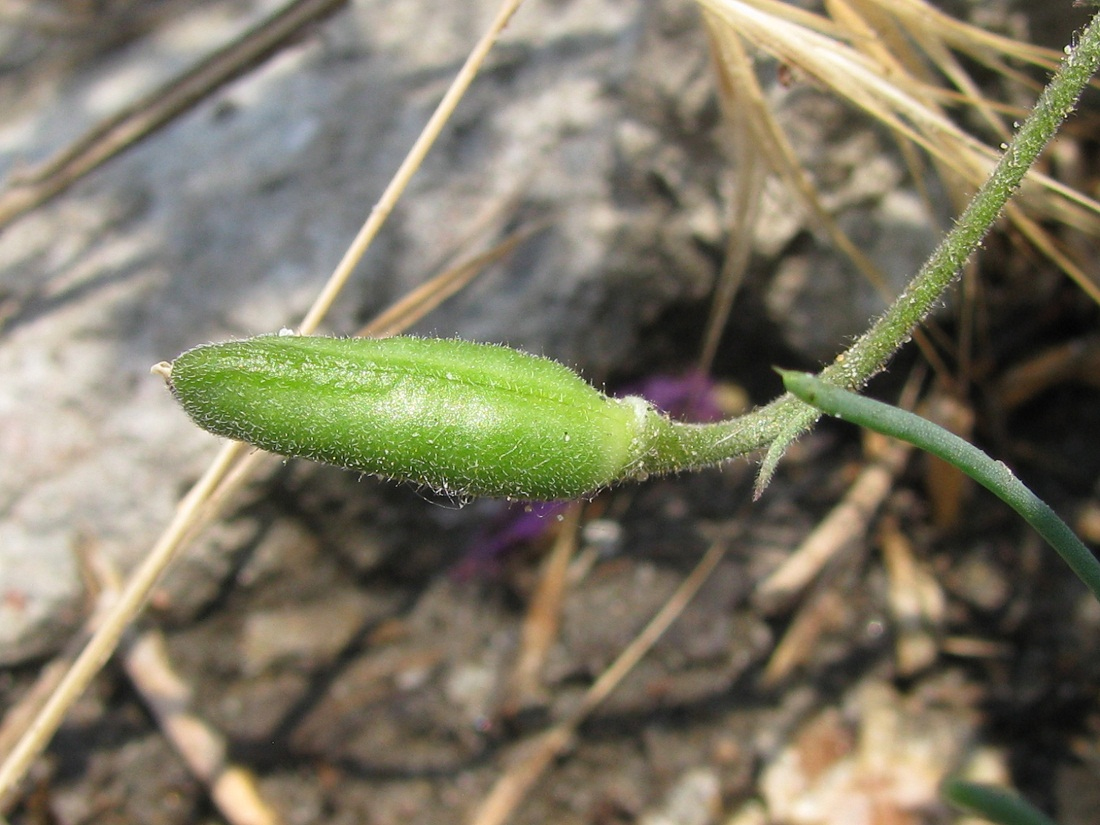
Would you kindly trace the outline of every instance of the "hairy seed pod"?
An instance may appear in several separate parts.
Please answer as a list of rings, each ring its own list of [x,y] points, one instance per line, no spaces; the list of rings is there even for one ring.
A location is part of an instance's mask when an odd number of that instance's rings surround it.
[[[662,425],[669,423],[640,398],[613,399],[602,394],[569,369],[553,361],[499,346],[463,341],[406,337],[371,339],[268,335],[245,340],[200,346],[181,354],[173,363],[156,366],[194,423],[213,433],[290,457],[304,457],[390,478],[411,481],[452,495],[548,499],[572,498],[589,494],[618,480],[645,475],[645,457]]]

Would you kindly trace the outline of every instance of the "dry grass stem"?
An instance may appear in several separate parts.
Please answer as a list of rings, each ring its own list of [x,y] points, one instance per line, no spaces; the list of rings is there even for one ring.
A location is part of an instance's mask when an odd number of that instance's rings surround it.
[[[939,652],[938,638],[945,618],[946,600],[942,590],[933,575],[918,563],[914,556],[913,548],[894,517],[887,517],[882,520],[879,533],[879,541],[889,579],[888,602],[894,628],[897,672],[904,677],[912,676],[933,664]]]
[[[964,636],[951,636],[943,638],[940,644],[940,649],[946,654],[963,658],[988,659],[1010,659],[1015,652],[1012,643],[995,641],[988,639]]]
[[[478,72],[502,31],[521,4],[523,0],[503,0],[497,14],[485,33],[472,50],[427,123],[332,274],[299,326],[301,334],[313,333],[334,302],[392,210]]]
[[[163,634],[150,629],[123,646],[122,662],[126,672],[145,704],[149,707],[163,732],[195,776],[208,788],[211,799],[230,825],[277,825],[281,820],[261,797],[252,772],[227,760],[227,745],[223,735],[191,710],[192,694],[190,686],[176,673],[171,664]]]
[[[640,634],[631,642],[585,693],[578,707],[562,722],[532,740],[518,745],[516,758],[511,767],[500,777],[469,821],[470,825],[503,825],[556,757],[563,753],[573,742],[577,728],[614,690],[668,629],[699,591],[726,553],[726,545],[720,542],[711,546],[695,568],[684,580]]]
[[[721,271],[718,275],[705,328],[698,366],[700,371],[709,372],[737,294],[746,274],[752,251],[752,238],[764,198],[764,189],[770,164],[762,145],[753,133],[754,124],[759,122],[758,118],[740,116],[736,110],[742,91],[718,59],[723,46],[715,39],[713,26],[707,28],[719,91],[719,99],[724,115],[723,121],[728,134],[727,143],[734,156],[736,190],[734,195],[729,234]],[[758,87],[747,89],[751,105],[761,106],[763,102]]]
[[[784,682],[795,669],[809,659],[822,635],[842,626],[846,612],[846,604],[838,589],[826,583],[813,591],[802,605],[773,651],[760,676],[759,683],[763,689],[770,689]]]
[[[218,88],[243,73],[287,42],[304,28],[336,10],[346,0],[294,0],[269,18],[214,53],[180,76],[153,91],[115,115],[103,121],[44,163],[13,176],[6,190],[0,197],[0,228],[63,191],[88,173],[190,109]]]
[[[773,614],[788,608],[820,574],[822,570],[844,550],[866,534],[870,521],[888,494],[912,451],[908,445],[875,436],[867,440],[878,445],[873,451],[874,457],[862,470],[844,497],[786,560],[759,585],[753,596],[754,603],[767,613]]]
[[[85,644],[105,618],[118,597],[120,585],[113,567],[106,562],[93,543],[89,542],[76,550],[82,557],[82,565],[87,572],[94,595],[94,605],[82,628],[50,663],[39,670],[35,682],[19,702],[6,710],[0,728],[0,759],[7,759],[19,740],[26,734],[49,699],[53,695]],[[14,788],[6,788],[0,795],[0,812],[7,813],[15,799]]]
[[[976,61],[1001,74],[1010,72],[1003,60],[1005,57],[1051,70],[1056,68],[1063,55],[1057,51],[1037,46],[987,31],[954,18],[924,0],[863,0],[871,3],[884,13],[895,15],[907,31],[942,40],[949,47],[966,54]],[[1034,87],[1034,82],[1027,77],[1027,83]],[[1018,75],[1022,80],[1027,76]]]
[[[560,532],[542,568],[535,593],[532,597],[522,626],[520,650],[512,675],[504,710],[505,715],[513,715],[528,707],[544,704],[545,694],[541,674],[547,656],[558,636],[563,602],[569,580],[570,564],[576,552],[583,504],[574,501],[565,513]]]
[[[482,801],[469,821],[469,825],[504,825],[523,800],[556,758],[570,748],[574,740],[574,728],[564,724],[554,727],[517,747],[512,754],[513,763],[496,781],[489,795]]]
[[[24,734],[0,767],[0,796],[10,793],[19,784],[33,760],[40,754],[56,731],[68,709],[114,652],[125,629],[143,607],[150,592],[174,556],[183,539],[197,522],[203,505],[236,461],[249,448],[239,442],[225,445],[203,476],[180,502],[173,518],[159,540],[128,580],[120,596]]]
[[[1078,382],[1100,387],[1100,337],[1092,336],[1073,340],[1035,353],[1000,376],[992,390],[992,395],[996,400],[998,408],[1002,413],[1009,413],[1054,386],[1069,382]]]
[[[492,248],[446,270],[420,286],[413,289],[358,331],[356,335],[382,338],[399,334],[420,320],[450,297],[458,293],[484,272],[488,266],[501,260],[539,231],[541,227],[537,226],[527,230],[515,233],[497,244]]]
[[[947,531],[954,529],[963,517],[965,503],[972,487],[971,479],[957,468],[931,455],[924,455],[924,471],[925,491],[932,505],[933,521],[938,530]],[[956,394],[937,388],[921,406],[921,415],[955,434],[968,439],[972,437],[976,417],[972,408]]]
[[[840,228],[820,199],[817,189],[776,119],[756,76],[755,68],[741,37],[732,34],[727,21],[705,8],[704,17],[715,53],[719,93],[726,111],[740,111],[740,119],[745,121],[753,143],[760,149],[760,155],[770,170],[780,178],[789,189],[797,194],[818,228],[849,258],[865,278],[884,292],[886,298],[885,278],[877,267]]]
[[[767,0],[700,0],[720,65],[730,78],[720,89],[742,96],[742,111],[759,124],[754,127],[769,152],[769,164],[800,197],[817,224],[874,284],[882,283],[873,268],[833,224],[757,89],[745,46],[749,45],[804,73],[890,129],[901,143],[919,146],[934,160],[942,178],[954,189],[953,176],[970,189],[983,182],[999,156],[997,150],[960,129],[940,105],[958,100],[974,108],[1002,143],[1007,131],[997,114],[1000,108],[987,101],[952,52],[956,51],[1012,77],[1003,61],[1013,59],[1050,69],[1061,55],[991,34],[948,18],[918,0],[886,5],[879,0],[834,0],[829,6],[836,20],[810,21],[805,13],[793,16],[783,5]],[[1021,193],[1021,205],[1009,208],[1007,216],[1042,253],[1058,265],[1095,300],[1100,301],[1097,275],[1061,248],[1032,216],[1053,219],[1094,237],[1100,236],[1100,203],[1033,169]],[[947,77],[957,88],[945,91],[929,71],[933,68]],[[910,150],[901,151],[918,181],[919,163]]]

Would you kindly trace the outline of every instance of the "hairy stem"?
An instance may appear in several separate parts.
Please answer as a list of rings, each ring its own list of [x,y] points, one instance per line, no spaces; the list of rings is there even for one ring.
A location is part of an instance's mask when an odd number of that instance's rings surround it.
[[[1100,63],[1100,15],[1094,15],[1046,88],[988,178],[953,227],[897,300],[853,345],[820,373],[830,383],[854,389],[862,387],[906,341],[956,278],[1027,173],[1070,112]],[[775,467],[790,442],[814,422],[820,412],[788,395],[729,425],[738,435],[728,434],[730,445],[758,447],[762,438],[771,443],[757,481],[757,496],[767,486]]]

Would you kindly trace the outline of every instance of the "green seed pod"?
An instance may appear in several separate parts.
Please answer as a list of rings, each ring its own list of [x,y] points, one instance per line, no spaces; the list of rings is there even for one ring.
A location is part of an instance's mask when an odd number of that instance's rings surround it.
[[[208,431],[287,456],[304,457],[394,479],[411,481],[459,497],[480,495],[524,499],[556,499],[583,496],[622,479],[645,476],[645,458],[656,435],[668,422],[641,399],[610,399],[557,362],[499,346],[461,341],[406,337],[371,339],[270,335],[234,342],[201,346],[185,352],[172,363],[156,366],[193,422]]]

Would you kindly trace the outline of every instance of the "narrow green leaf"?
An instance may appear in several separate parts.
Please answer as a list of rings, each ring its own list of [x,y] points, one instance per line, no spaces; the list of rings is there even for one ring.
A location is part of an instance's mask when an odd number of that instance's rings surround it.
[[[948,801],[967,812],[977,814],[998,825],[1056,825],[1055,822],[1022,798],[1003,789],[988,785],[969,782],[957,779],[950,779],[943,784],[943,794]]]
[[[810,374],[779,370],[788,391],[825,413],[910,443],[948,462],[990,490],[1014,509],[1059,553],[1074,572],[1100,601],[1100,562],[1051,508],[1015,477],[1006,465],[993,459],[972,444],[929,421],[905,410],[849,392]]]

